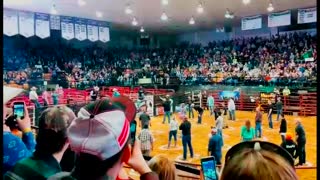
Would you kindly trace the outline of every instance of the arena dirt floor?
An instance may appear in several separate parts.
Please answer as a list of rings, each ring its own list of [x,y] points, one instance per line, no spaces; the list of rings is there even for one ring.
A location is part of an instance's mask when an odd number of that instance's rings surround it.
[[[167,123],[162,125],[163,116],[159,116],[157,117],[152,117],[151,124],[151,130],[155,138],[154,149],[150,156],[158,154],[163,154],[172,160],[179,161],[182,156],[182,151],[181,132],[178,133],[178,139],[177,148],[173,148],[167,149],[169,125]],[[202,124],[200,125],[196,124],[197,119],[195,118],[191,120],[192,126],[192,143],[195,155],[194,158],[188,158],[187,162],[200,164],[200,158],[207,156],[207,148],[209,137],[210,127],[214,125],[214,117],[209,115],[209,111],[205,111]],[[298,117],[286,115],[288,126],[288,132],[295,134],[295,124],[294,122],[295,118],[300,118],[305,129],[307,138],[306,150],[307,162],[308,166],[316,167],[316,150],[317,146],[316,141],[316,117]],[[245,120],[250,119],[253,126],[254,122],[255,112],[236,111],[236,121],[227,121],[229,128],[223,130],[224,138],[223,156],[225,156],[228,149],[239,142],[240,142],[240,127],[244,124]],[[277,115],[273,115],[274,125],[274,129],[269,130],[266,114],[264,114],[262,130],[263,136],[261,140],[272,142],[279,145],[281,142],[279,131],[280,122],[275,121]],[[297,169],[298,176],[302,180],[316,180],[316,168],[311,169]],[[138,125],[137,130],[137,135],[141,128]],[[187,156],[190,157],[189,151]],[[197,117],[197,113],[195,113],[195,117]]]

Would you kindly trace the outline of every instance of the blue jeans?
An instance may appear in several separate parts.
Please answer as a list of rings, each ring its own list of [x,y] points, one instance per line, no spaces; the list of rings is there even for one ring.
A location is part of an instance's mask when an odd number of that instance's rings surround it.
[[[191,135],[184,135],[182,136],[183,152],[183,159],[186,159],[187,157],[187,145],[189,148],[191,158],[193,158],[193,150],[191,142]]]
[[[214,112],[214,106],[209,106],[210,115],[212,115]]]
[[[170,116],[171,112],[170,111],[165,111],[164,113],[163,122],[164,124],[167,116],[168,118],[168,123],[170,123]]]
[[[261,138],[262,134],[261,126],[261,122],[256,122],[256,127],[255,128],[256,134],[256,138]],[[258,134],[259,131],[259,136]]]
[[[30,100],[34,103],[35,107],[36,108],[40,108],[41,106],[39,102],[37,101],[39,100]]]
[[[273,129],[272,115],[272,114],[268,117],[269,127],[269,128]]]
[[[191,117],[194,118],[193,108],[192,108],[190,104],[188,107],[188,114],[190,119]]]
[[[282,113],[282,108],[281,110],[277,110],[277,121],[279,121],[280,116]]]
[[[229,119],[231,120],[235,120],[235,110],[229,110]]]
[[[198,114],[198,122],[196,123],[201,124],[202,120],[202,117],[203,113],[204,112]]]

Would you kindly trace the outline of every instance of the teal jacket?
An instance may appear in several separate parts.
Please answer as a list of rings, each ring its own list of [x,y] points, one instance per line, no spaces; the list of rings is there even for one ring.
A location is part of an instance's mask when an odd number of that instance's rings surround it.
[[[248,131],[246,126],[242,126],[241,131],[241,136],[243,140],[250,140],[254,139],[255,135],[255,131],[253,127],[251,127],[249,131]]]

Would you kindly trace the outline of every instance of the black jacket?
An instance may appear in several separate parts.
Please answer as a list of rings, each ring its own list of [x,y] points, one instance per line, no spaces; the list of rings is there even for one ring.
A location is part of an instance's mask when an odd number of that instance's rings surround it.
[[[285,142],[281,144],[281,147],[288,151],[291,155],[293,158],[297,158],[296,157],[297,144],[292,140],[286,140]]]
[[[280,125],[280,131],[278,132],[282,133],[286,133],[287,131],[287,123],[285,119],[282,119]]]

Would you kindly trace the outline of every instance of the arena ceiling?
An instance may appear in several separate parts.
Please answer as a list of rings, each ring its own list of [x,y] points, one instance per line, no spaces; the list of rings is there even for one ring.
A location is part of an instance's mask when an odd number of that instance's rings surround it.
[[[87,18],[108,21],[113,23],[113,27],[135,29],[139,30],[142,25],[146,31],[169,32],[180,32],[198,29],[205,29],[217,27],[222,27],[225,17],[226,9],[228,9],[235,14],[234,21],[238,21],[241,17],[268,13],[266,9],[270,1],[271,0],[253,0],[247,5],[243,4],[241,0],[201,0],[204,10],[202,14],[197,13],[197,7],[199,4],[199,0],[168,0],[168,5],[163,5],[161,0],[4,0],[4,7],[37,12],[49,13],[52,9],[53,4],[55,4],[58,15],[63,15]],[[273,0],[274,12],[290,9],[312,7],[316,7],[316,0]],[[161,21],[160,17],[163,12],[167,14],[169,20],[165,22]],[[125,13],[125,7],[129,4],[133,12],[129,15]],[[138,25],[135,27],[131,24],[133,17],[137,17]],[[189,25],[189,21],[192,16],[194,17],[195,23],[194,25]],[[102,13],[102,17],[98,18],[96,12],[99,11]],[[79,7],[79,2],[85,2],[85,5]]]

